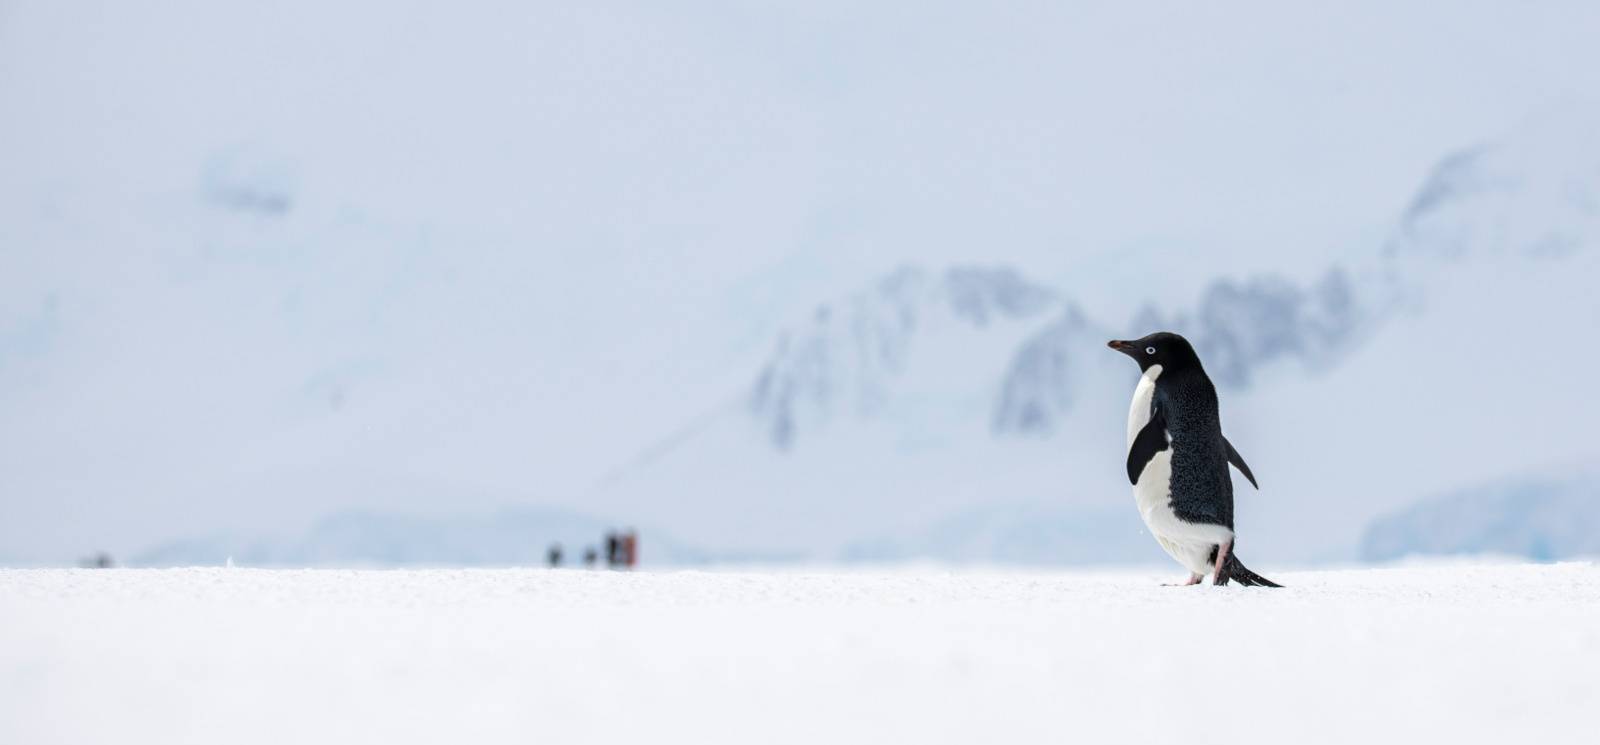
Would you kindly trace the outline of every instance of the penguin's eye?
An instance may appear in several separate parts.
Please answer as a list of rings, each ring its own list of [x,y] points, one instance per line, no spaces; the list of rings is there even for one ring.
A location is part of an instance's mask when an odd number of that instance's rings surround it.
[[[1147,355],[1151,355],[1155,354],[1156,350],[1153,346],[1149,346],[1151,347],[1146,347],[1145,351]]]

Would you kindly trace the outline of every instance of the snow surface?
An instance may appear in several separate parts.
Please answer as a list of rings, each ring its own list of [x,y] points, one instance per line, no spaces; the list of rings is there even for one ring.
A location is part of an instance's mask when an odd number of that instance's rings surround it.
[[[1136,571],[946,572],[931,568],[861,571],[612,573],[563,570],[0,570],[0,743],[189,742],[1010,742],[1298,742],[1592,742],[1600,699],[1600,565],[1497,565],[1480,563],[1340,571],[1261,571],[1289,585],[1284,590],[1159,587],[1170,576]]]

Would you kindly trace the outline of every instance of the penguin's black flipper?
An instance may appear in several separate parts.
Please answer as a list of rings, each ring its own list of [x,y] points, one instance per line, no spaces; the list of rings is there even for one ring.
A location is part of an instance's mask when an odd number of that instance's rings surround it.
[[[1164,414],[1159,405],[1151,418],[1138,433],[1129,449],[1126,465],[1130,484],[1137,485],[1139,476],[1150,460],[1158,453],[1169,448]]]
[[[1259,487],[1250,469],[1238,452],[1225,437],[1222,438],[1226,448],[1228,461],[1240,470],[1240,471],[1255,488],[1259,491]]]

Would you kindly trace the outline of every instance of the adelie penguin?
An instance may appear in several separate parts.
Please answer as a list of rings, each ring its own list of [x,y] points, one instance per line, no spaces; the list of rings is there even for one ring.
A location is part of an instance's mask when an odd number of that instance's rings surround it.
[[[1221,433],[1217,392],[1189,341],[1176,334],[1162,331],[1134,341],[1110,341],[1108,346],[1135,359],[1142,371],[1130,408],[1127,432],[1127,471],[1143,521],[1166,552],[1191,572],[1186,585],[1196,585],[1209,573],[1217,586],[1233,580],[1248,586],[1281,587],[1246,568],[1235,555],[1234,506],[1230,462],[1255,486],[1255,479],[1242,457]]]

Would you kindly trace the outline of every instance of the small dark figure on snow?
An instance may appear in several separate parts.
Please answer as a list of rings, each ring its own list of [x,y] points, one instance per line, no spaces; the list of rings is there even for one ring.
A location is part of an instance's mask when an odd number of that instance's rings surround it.
[[[621,535],[620,541],[621,543],[622,565],[630,569],[636,565],[638,557],[637,550],[637,534],[634,530],[630,529]]]
[[[562,559],[562,549],[560,543],[555,543],[550,546],[547,553],[547,560],[548,564],[552,569],[560,566]]]
[[[606,552],[606,559],[608,567],[615,568],[621,563],[621,545],[619,537],[616,532],[608,531],[605,536]]]

